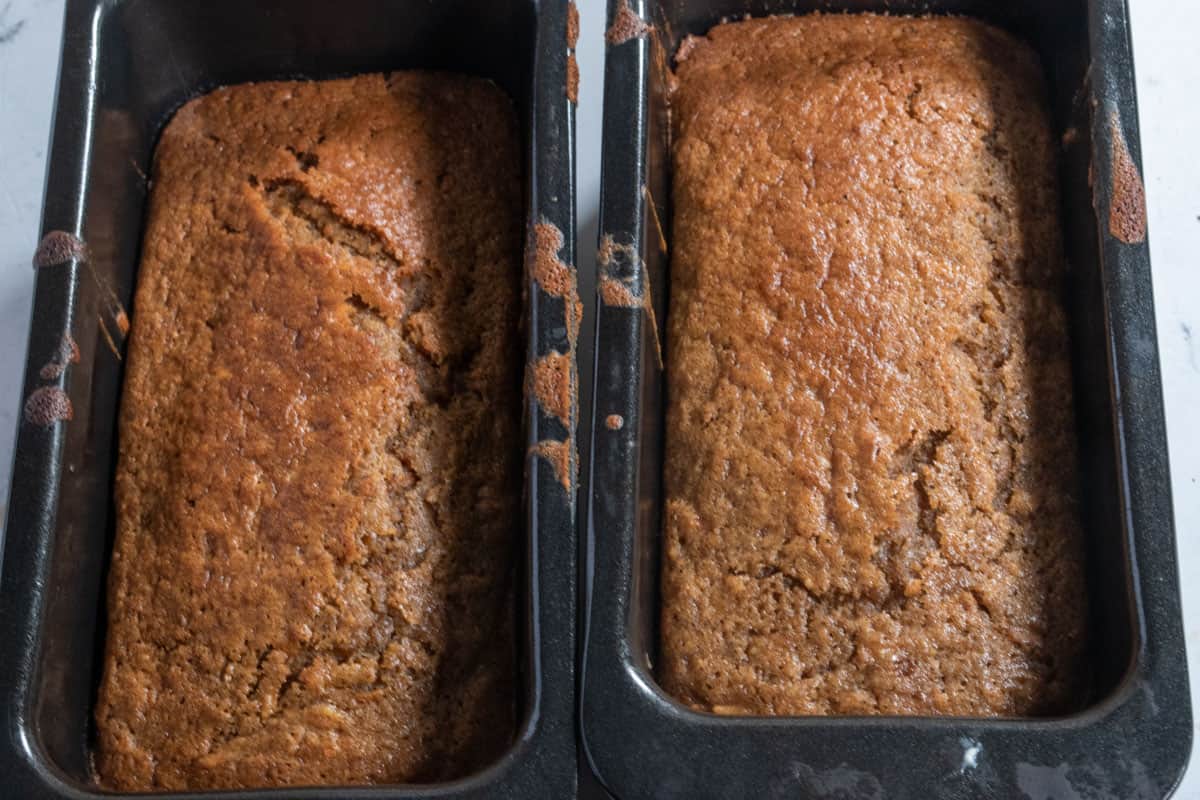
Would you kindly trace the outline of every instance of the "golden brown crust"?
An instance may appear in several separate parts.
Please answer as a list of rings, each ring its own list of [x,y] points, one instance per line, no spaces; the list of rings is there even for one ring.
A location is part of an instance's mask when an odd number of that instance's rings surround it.
[[[735,714],[1043,714],[1068,709],[1077,697],[1083,636],[1081,537],[1076,510],[1073,423],[1053,152],[1039,64],[1031,51],[1002,32],[969,20],[854,15],[755,20],[719,26],[680,55],[672,106],[675,209],[670,313],[661,679],[668,691],[696,708]]]
[[[185,105],[170,123],[158,146],[122,408],[116,489],[117,531],[110,582],[106,664],[96,712],[99,778],[110,789],[133,790],[438,780],[476,770],[508,746],[514,731],[513,557],[520,496],[520,163],[513,107],[496,87],[482,80],[430,73],[399,73],[334,81],[265,83],[224,88]]]
[[[566,40],[568,51],[566,66],[566,95],[572,103],[578,103],[580,76],[579,67],[575,52],[580,32],[580,18],[578,10],[574,2],[567,2]]]
[[[39,377],[43,380],[55,380],[65,372],[69,365],[79,363],[81,359],[80,351],[76,342],[68,331],[62,335],[56,355],[39,370]]]

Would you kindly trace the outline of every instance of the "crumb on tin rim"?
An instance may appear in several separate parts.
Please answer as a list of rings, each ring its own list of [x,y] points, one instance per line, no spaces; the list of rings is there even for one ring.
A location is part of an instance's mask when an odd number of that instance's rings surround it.
[[[54,386],[45,386],[37,389],[30,394],[24,406],[24,414],[26,421],[36,425],[47,426],[61,420],[73,420],[73,406],[68,396],[61,388]]]
[[[651,26],[641,19],[627,3],[620,3],[612,24],[605,34],[606,40],[610,45],[619,45],[631,40],[645,35],[651,30]]]
[[[1111,190],[1109,220],[1109,230],[1112,236],[1127,244],[1142,243],[1146,239],[1147,226],[1144,184],[1132,157],[1119,119],[1115,113],[1109,118],[1112,134],[1111,161]]]
[[[533,396],[546,413],[557,418],[565,427],[570,425],[572,399],[571,360],[569,355],[556,352],[550,352],[530,364],[527,371],[526,386],[527,395]]]
[[[38,375],[44,380],[54,380],[63,374],[69,364],[80,362],[80,352],[77,344],[69,332],[63,334],[54,357],[41,368]]]
[[[578,103],[580,76],[578,63],[575,55],[572,53],[567,56],[566,91],[566,95],[569,101],[576,104]]]
[[[72,234],[61,230],[53,230],[46,234],[40,242],[35,252],[33,262],[34,268],[42,268],[56,265],[72,261],[83,261],[87,259],[88,253],[87,247],[83,240]]]
[[[571,454],[573,449],[569,442],[553,440],[542,440],[531,449],[531,453],[544,459],[552,468],[559,482],[565,489],[570,490],[572,481]]]
[[[568,49],[574,50],[577,44],[580,32],[580,14],[574,1],[568,3],[567,12],[567,16],[566,33]]]

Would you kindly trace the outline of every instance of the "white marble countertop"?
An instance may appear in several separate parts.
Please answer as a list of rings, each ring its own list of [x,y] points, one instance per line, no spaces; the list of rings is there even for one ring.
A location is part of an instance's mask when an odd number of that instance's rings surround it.
[[[1195,148],[1200,124],[1200,51],[1195,42],[1200,26],[1200,4],[1173,0],[1128,0],[1132,21],[1159,343],[1163,374],[1184,607],[1193,695],[1200,684],[1200,541],[1194,534],[1200,523],[1200,323],[1200,155]],[[59,55],[63,0],[0,0],[0,228],[0,510],[7,499],[12,447],[17,423],[33,281],[30,260],[37,241],[50,124]],[[604,0],[579,0],[583,21],[579,55],[582,77],[578,122],[578,199],[581,270],[590,270],[598,201]],[[1191,770],[1176,795],[1181,799],[1200,798],[1200,770]]]

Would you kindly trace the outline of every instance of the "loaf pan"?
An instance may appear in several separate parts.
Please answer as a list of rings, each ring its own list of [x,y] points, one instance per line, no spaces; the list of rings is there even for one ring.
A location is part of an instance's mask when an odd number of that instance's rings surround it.
[[[1127,12],[1122,0],[827,0],[610,0],[604,112],[594,403],[589,487],[585,511],[590,557],[581,679],[581,728],[587,758],[602,782],[619,798],[1038,798],[1160,798],[1171,793],[1188,762],[1192,733],[1142,186]],[[670,152],[665,90],[672,56],[682,39],[729,19],[813,11],[968,15],[999,25],[1034,45],[1048,74],[1054,125],[1061,139],[1060,164],[1074,381],[1081,455],[1081,504],[1086,534],[1091,682],[1082,708],[1066,717],[1038,719],[979,719],[923,717],[724,717],[689,710],[666,695],[655,681],[665,391],[660,348],[670,281]]]
[[[568,96],[568,5],[534,0],[285,0],[174,2],[167,0],[68,0],[43,219],[43,243],[36,256],[36,292],[0,586],[0,772],[4,797],[78,799],[103,796],[91,770],[92,720],[105,628],[105,578],[114,529],[111,495],[127,310],[135,283],[151,153],[165,121],[186,100],[221,85],[270,79],[323,78],[410,68],[446,70],[491,78],[513,99],[521,122],[527,250],[525,327],[528,365],[554,351],[574,356],[578,314],[574,285],[574,104]],[[525,398],[525,495],[518,575],[520,722],[514,744],[497,762],[470,777],[444,784],[205,793],[205,798],[572,798],[576,792],[575,670],[576,582],[574,404],[543,409],[534,397]]]

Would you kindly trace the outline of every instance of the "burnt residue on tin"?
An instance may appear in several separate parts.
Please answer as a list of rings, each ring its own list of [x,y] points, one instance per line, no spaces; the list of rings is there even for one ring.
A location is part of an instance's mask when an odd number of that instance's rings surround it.
[[[606,233],[601,239],[597,254],[597,291],[601,302],[609,307],[643,308],[652,332],[658,366],[662,369],[664,364],[648,271],[641,262],[636,244],[618,244],[612,235]],[[618,274],[616,268],[621,260],[633,267],[634,274],[626,278]],[[634,288],[634,275],[640,273],[642,288],[640,294]]]
[[[534,232],[532,278],[546,294],[563,299],[569,351],[573,359],[577,344],[584,309],[578,294],[575,274],[559,256],[565,241],[561,230],[546,220],[535,225]]]
[[[566,40],[568,53],[566,67],[566,95],[572,103],[578,103],[578,97],[580,77],[578,62],[576,56],[576,49],[580,31],[580,18],[578,10],[574,2],[569,2],[567,8]]]
[[[547,294],[562,300],[567,339],[567,352],[552,351],[534,361],[527,369],[526,393],[535,399],[547,414],[558,419],[567,430],[566,440],[542,439],[531,449],[531,453],[542,457],[550,463],[563,486],[569,491],[576,478],[575,416],[578,379],[575,361],[579,333],[583,312],[574,273],[559,255],[565,242],[562,230],[544,219],[534,226],[532,249],[531,279]]]
[[[566,74],[566,97],[573,103],[578,103],[579,82],[580,82],[579,68],[575,54],[573,52],[568,54]]]
[[[643,307],[646,303],[644,295],[635,294],[632,278],[623,278],[614,274],[619,256],[623,256],[635,271],[642,271],[644,281],[646,277],[641,267],[636,244],[618,244],[612,235],[606,234],[601,237],[597,254],[598,276],[597,287],[602,302],[607,305],[621,307]]]
[[[570,491],[574,478],[573,460],[574,449],[570,441],[544,440],[539,442],[531,448],[531,454],[541,457],[550,464],[559,482],[565,490]]]
[[[1145,241],[1147,229],[1144,183],[1132,156],[1118,116],[1114,113],[1110,115],[1111,147],[1111,189],[1108,225],[1111,235],[1126,244],[1137,244]]]
[[[28,395],[23,408],[25,421],[38,426],[48,426],[60,421],[70,421],[74,415],[74,409],[69,397],[60,385],[46,385],[35,389]],[[38,378],[43,381],[56,381],[62,377],[70,365],[79,363],[81,359],[80,350],[69,330],[62,334],[51,358],[37,371]]]
[[[556,418],[565,426],[570,426],[573,398],[572,365],[570,355],[553,351],[531,363],[527,368],[526,383],[526,393],[535,398],[545,411]]]
[[[60,421],[68,421],[73,419],[74,413],[72,403],[64,390],[56,386],[43,386],[31,392],[24,405],[24,419],[31,424],[42,426],[48,426]]]
[[[635,11],[626,3],[619,3],[613,20],[605,35],[608,44],[615,46],[646,35],[651,31],[652,27],[639,17]]]
[[[577,340],[582,314],[582,308],[577,294],[575,278],[569,267],[560,259],[558,255],[564,244],[563,234],[557,227],[545,220],[535,225],[535,234],[532,278],[545,293],[564,299],[569,341],[573,344]]]
[[[610,233],[600,237],[600,246],[596,251],[596,264],[599,268],[599,275],[595,285],[600,294],[600,299],[607,306],[618,306],[628,308],[641,308],[647,305],[648,290],[638,295],[634,289],[634,279],[639,272],[642,276],[643,286],[649,283],[649,278],[637,254],[637,246],[632,243],[623,246]],[[633,273],[628,278],[617,275],[618,260],[623,259],[630,265]],[[653,305],[649,310],[650,315],[654,313]]]
[[[42,268],[74,261],[88,261],[88,250],[85,242],[77,236],[62,230],[54,230],[46,234],[39,243],[33,258],[33,267]]]
[[[605,305],[617,307],[640,308],[646,304],[643,298],[634,294],[633,290],[627,282],[609,275],[602,274],[598,283],[598,290],[602,301]]]
[[[65,332],[61,339],[55,355],[52,359],[43,366],[39,372],[39,378],[48,381],[56,379],[61,376],[69,365],[80,361],[80,352],[77,344],[69,332]]]

